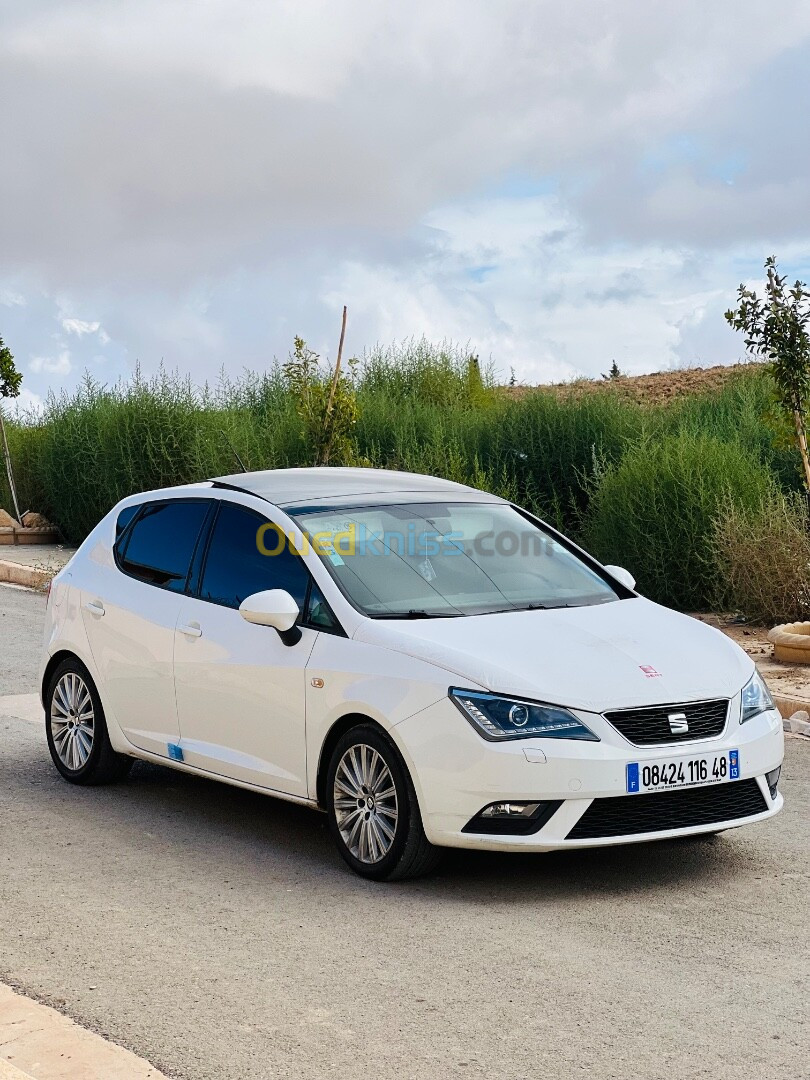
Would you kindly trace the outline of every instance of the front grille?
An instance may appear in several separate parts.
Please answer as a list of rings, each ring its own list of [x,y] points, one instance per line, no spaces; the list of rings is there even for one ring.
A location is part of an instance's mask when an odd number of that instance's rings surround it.
[[[567,839],[575,840],[622,836],[714,824],[755,815],[766,811],[768,807],[756,780],[752,778],[714,786],[691,789],[595,799],[569,833]]]
[[[699,740],[719,736],[724,730],[729,702],[725,699],[611,711],[604,714],[607,720],[627,739],[635,745],[643,746]],[[673,730],[673,724],[677,729],[683,726],[685,716],[686,730]]]

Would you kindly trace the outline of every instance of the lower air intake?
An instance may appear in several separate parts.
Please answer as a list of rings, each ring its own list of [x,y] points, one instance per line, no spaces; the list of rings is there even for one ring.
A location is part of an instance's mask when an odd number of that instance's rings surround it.
[[[769,808],[754,778],[724,784],[692,789],[595,799],[566,837],[571,840],[603,838],[648,833],[720,823],[763,813]]]

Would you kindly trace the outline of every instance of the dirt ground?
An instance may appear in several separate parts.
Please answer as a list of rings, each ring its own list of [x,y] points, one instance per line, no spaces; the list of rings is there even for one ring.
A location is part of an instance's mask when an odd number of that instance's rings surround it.
[[[624,375],[614,379],[582,379],[573,382],[534,387],[521,385],[505,388],[505,392],[515,396],[522,396],[535,390],[554,391],[563,396],[578,396],[583,394],[609,391],[644,404],[656,404],[688,395],[717,391],[740,374],[762,366],[750,363],[739,363],[732,365],[722,365],[706,368],[693,368],[633,376]]]
[[[781,663],[774,660],[772,654],[772,644],[766,639],[769,627],[742,622],[738,617],[720,614],[694,614],[693,617],[721,630],[744,649],[756,663],[772,692],[787,698],[810,699],[810,665]]]

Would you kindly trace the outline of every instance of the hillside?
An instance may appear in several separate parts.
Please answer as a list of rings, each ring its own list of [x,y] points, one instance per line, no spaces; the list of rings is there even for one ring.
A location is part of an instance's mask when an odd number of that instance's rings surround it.
[[[682,397],[719,391],[741,374],[759,369],[764,365],[753,363],[739,363],[732,365],[722,365],[706,368],[691,368],[634,376],[623,375],[613,379],[583,379],[572,382],[531,387],[522,385],[507,388],[510,394],[521,397],[534,390],[552,390],[564,397],[593,393],[610,392],[646,404],[655,404]]]

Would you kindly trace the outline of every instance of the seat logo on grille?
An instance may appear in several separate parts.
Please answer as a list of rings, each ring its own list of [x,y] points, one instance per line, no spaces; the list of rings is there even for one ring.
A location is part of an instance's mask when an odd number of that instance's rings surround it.
[[[686,714],[682,712],[668,713],[668,721],[672,734],[686,734],[689,730]]]

